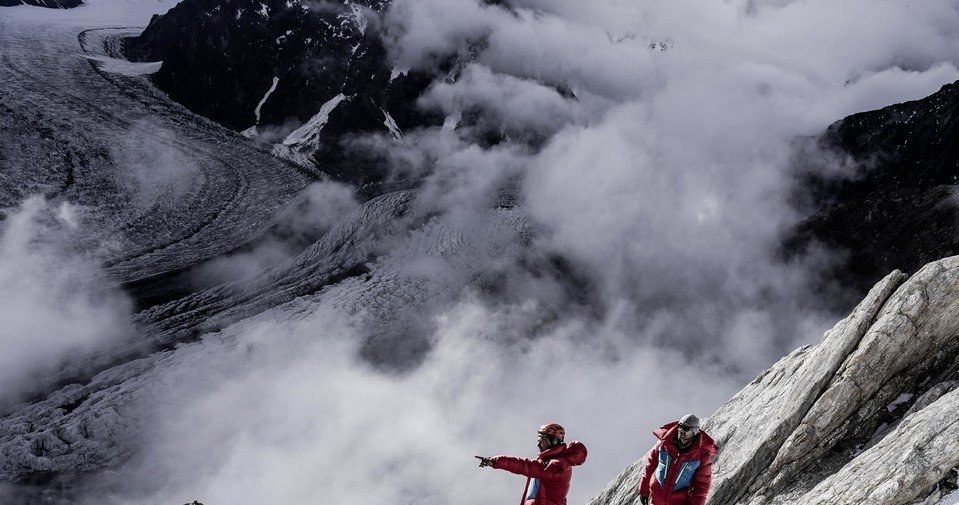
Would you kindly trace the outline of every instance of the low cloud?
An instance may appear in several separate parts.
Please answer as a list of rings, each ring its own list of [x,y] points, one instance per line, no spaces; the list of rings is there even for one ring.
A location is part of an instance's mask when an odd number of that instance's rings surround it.
[[[468,65],[455,82],[438,82],[420,100],[421,107],[438,109],[448,116],[461,116],[472,113],[477,116],[473,124],[468,124],[464,128],[474,128],[481,134],[488,131],[496,131],[522,144],[531,139],[525,137],[530,134],[543,138],[547,138],[566,125],[585,123],[586,115],[582,102],[563,97],[558,90],[529,79],[522,79],[505,74],[495,74],[489,68],[475,64]]]
[[[117,164],[116,182],[124,194],[130,196],[137,207],[144,208],[175,209],[188,195],[190,191],[200,186],[202,174],[195,162],[171,147],[171,143],[184,142],[179,140],[174,132],[162,128],[144,119],[133,125],[125,136],[113,147],[113,154]]]
[[[430,174],[426,187],[451,214],[482,201],[496,201],[496,192],[514,186],[518,200],[543,228],[533,245],[541,254],[566,258],[598,287],[592,301],[606,317],[617,307],[627,307],[628,332],[636,342],[670,346],[707,355],[747,378],[799,344],[815,341],[840,314],[812,288],[812,277],[836,260],[817,249],[786,264],[778,253],[784,235],[804,216],[794,205],[796,138],[821,133],[828,124],[851,113],[925,96],[959,77],[955,59],[959,35],[944,28],[944,19],[959,20],[957,9],[939,3],[920,9],[888,1],[878,7],[863,0],[836,6],[828,2],[731,2],[706,6],[687,1],[639,6],[617,1],[595,3],[512,1],[501,7],[480,2],[406,1],[397,1],[387,17],[390,49],[399,66],[428,67],[472,41],[477,52],[461,74],[435,84],[421,101],[459,120],[456,130],[430,129],[406,136],[404,145],[384,144],[401,166],[423,166]],[[476,132],[508,131],[511,123],[522,135],[503,135],[503,144],[484,145]],[[853,176],[858,167],[848,163],[826,169],[841,177]],[[573,90],[575,97],[561,97],[559,89]],[[822,159],[835,155],[804,153]],[[459,112],[477,110],[473,118]]]
[[[342,315],[319,307],[308,318],[238,325],[223,332],[225,346],[196,344],[180,349],[180,365],[164,373],[178,380],[158,380],[164,387],[145,392],[155,416],[144,436],[148,449],[93,489],[89,503],[182,504],[197,499],[206,503],[298,503],[345,500],[360,504],[401,503],[453,503],[468,495],[474,503],[500,503],[520,493],[524,480],[511,474],[477,468],[473,456],[506,453],[528,456],[535,454],[535,430],[546,421],[559,421],[566,426],[569,438],[586,442],[592,458],[575,472],[570,503],[581,503],[598,491],[618,471],[649,448],[652,428],[687,411],[705,412],[718,406],[717,398],[734,392],[713,366],[690,364],[676,352],[637,348],[611,328],[592,328],[584,340],[583,327],[559,327],[538,340],[507,343],[501,337],[528,316],[521,311],[497,312],[469,296],[435,320],[435,349],[421,366],[406,375],[384,374],[356,359],[358,333]],[[198,368],[190,363],[213,359],[215,364]],[[682,371],[682,381],[666,371]]]
[[[21,399],[23,395],[37,392],[35,388],[48,382],[48,376],[56,372],[64,362],[107,347],[131,332],[130,318],[131,304],[122,293],[111,286],[94,261],[75,248],[75,235],[85,233],[81,218],[83,210],[65,202],[56,208],[39,196],[26,199],[20,209],[6,220],[0,239],[0,320],[4,321],[0,333],[0,385],[0,407]]]
[[[319,182],[311,185],[302,192],[300,203],[282,217],[266,236],[247,249],[210,260],[192,269],[189,276],[195,288],[204,288],[239,280],[253,276],[272,266],[291,258],[324,235],[335,224],[360,207],[353,189],[343,184],[332,182]]]

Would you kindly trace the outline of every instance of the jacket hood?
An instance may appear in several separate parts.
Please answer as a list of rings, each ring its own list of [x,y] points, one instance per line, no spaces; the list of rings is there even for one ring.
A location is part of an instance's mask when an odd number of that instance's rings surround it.
[[[698,450],[711,456],[717,455],[719,448],[715,442],[706,432],[701,429],[694,443],[693,449]],[[654,435],[665,444],[667,444],[671,447],[676,447],[674,442],[679,421],[672,421],[653,431]]]
[[[567,444],[563,443],[540,453],[539,459],[545,461],[555,459],[563,459],[573,466],[578,466],[583,464],[587,458],[587,447],[581,442],[577,441],[573,441]]]

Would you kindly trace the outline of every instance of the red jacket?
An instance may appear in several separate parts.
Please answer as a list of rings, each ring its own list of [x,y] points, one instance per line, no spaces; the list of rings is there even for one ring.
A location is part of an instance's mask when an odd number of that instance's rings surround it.
[[[525,505],[566,505],[566,498],[569,490],[572,473],[572,466],[578,466],[585,462],[587,455],[586,447],[582,443],[574,441],[568,445],[564,443],[541,452],[535,460],[524,459],[508,456],[497,456],[492,459],[492,467],[539,480],[539,484],[534,498],[526,500]]]
[[[701,430],[693,442],[693,446],[681,454],[675,444],[678,422],[671,422],[653,432],[659,440],[647,455],[645,469],[638,488],[639,495],[650,497],[650,505],[705,505],[712,478],[712,461],[719,448],[707,433]]]

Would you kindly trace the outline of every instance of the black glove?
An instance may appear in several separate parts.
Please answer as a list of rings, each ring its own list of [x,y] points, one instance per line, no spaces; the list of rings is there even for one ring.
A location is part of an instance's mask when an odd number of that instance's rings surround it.
[[[479,465],[479,467],[490,467],[492,464],[492,458],[477,456],[473,456],[476,458],[480,460]]]
[[[649,497],[647,496],[640,496],[640,503],[643,505],[648,505],[649,501]]]

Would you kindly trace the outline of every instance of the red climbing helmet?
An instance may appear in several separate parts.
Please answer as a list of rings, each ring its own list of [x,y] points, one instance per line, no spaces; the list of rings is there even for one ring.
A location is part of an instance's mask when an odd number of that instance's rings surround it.
[[[549,423],[542,426],[538,431],[539,434],[545,435],[556,439],[560,442],[564,442],[565,433],[565,429],[560,425],[556,423]]]

